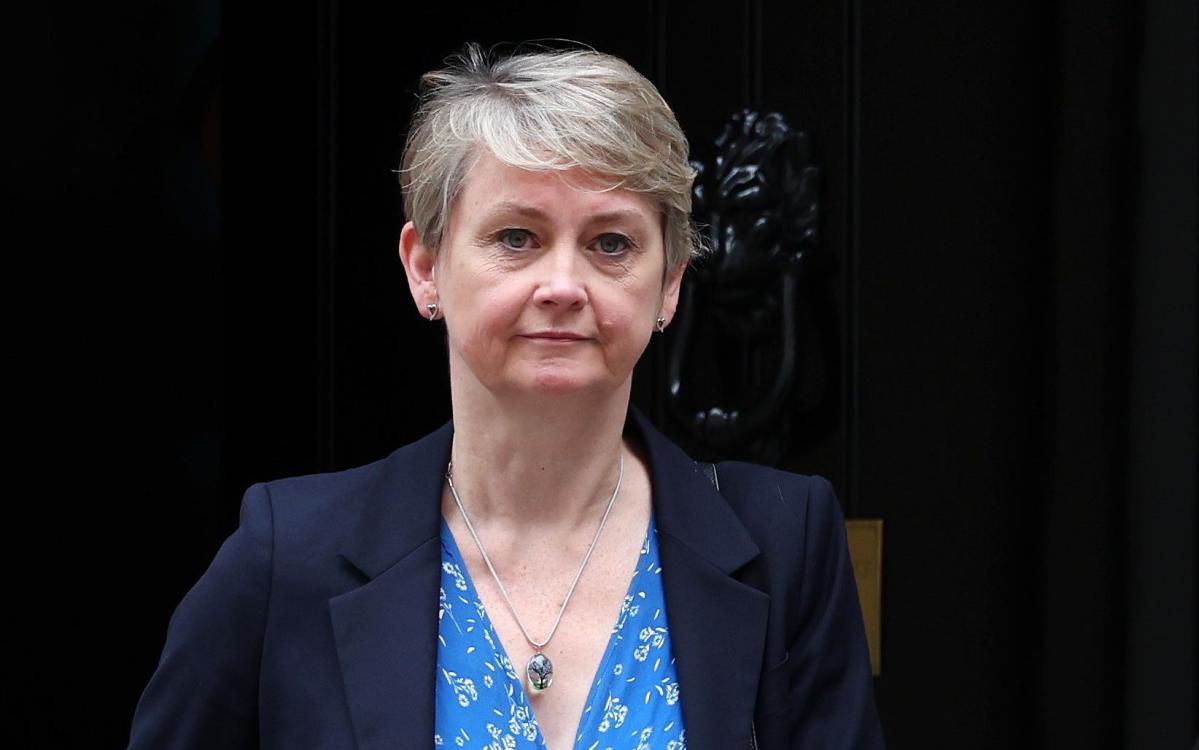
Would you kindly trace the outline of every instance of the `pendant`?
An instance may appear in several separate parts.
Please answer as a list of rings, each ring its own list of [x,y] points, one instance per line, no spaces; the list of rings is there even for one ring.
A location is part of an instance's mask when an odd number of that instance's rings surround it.
[[[542,653],[536,653],[529,660],[526,666],[526,673],[533,693],[539,693],[549,688],[553,678],[553,665],[549,658]]]

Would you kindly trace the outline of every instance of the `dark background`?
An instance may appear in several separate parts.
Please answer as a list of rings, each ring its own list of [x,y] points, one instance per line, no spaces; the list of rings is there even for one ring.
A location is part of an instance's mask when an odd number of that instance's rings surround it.
[[[494,2],[477,6],[298,2],[277,10],[191,1],[18,10],[7,24],[4,152],[11,457],[5,538],[4,728],[18,747],[119,747],[158,656],[170,613],[235,526],[241,493],[254,481],[354,466],[383,456],[448,418],[448,388],[440,333],[415,315],[395,251],[401,219],[395,174],[417,77],[462,45],[565,36],[626,58],[661,87],[702,159],[727,116],[748,103],[779,111],[810,133],[823,178],[819,289],[822,333],[832,345],[830,417],[797,427],[804,438],[782,464],[832,478],[850,515],[885,519],[883,659],[875,694],[892,748],[1184,748],[1196,739],[1196,533],[1196,5],[1188,0],[892,3],[851,0],[602,3]],[[636,401],[660,414],[661,353],[654,347],[639,370]]]

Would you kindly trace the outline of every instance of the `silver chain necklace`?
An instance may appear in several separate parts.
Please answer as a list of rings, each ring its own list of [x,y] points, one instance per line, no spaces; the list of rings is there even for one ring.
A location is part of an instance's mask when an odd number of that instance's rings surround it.
[[[499,576],[490,560],[454,486],[452,475],[452,460],[447,464],[446,478],[450,491],[470,533],[486,565],[498,587],[508,609],[525,639],[535,652],[526,665],[526,673],[531,689],[538,694],[551,686],[553,675],[553,665],[542,649],[550,642],[557,630],[567,606],[596,545],[619,493],[624,473],[623,451],[620,456],[618,481],[595,534],[566,596],[548,636],[542,641],[538,642],[531,637],[521,621]]]

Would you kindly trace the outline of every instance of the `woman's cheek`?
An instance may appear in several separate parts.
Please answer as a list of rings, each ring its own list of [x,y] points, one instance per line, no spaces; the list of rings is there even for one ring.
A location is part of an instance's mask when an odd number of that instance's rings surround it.
[[[605,313],[597,317],[597,328],[604,341],[615,342],[628,337],[634,333],[631,314]]]
[[[491,331],[481,322],[468,323],[467,329],[463,331],[462,344],[463,355],[468,361],[482,364],[492,358],[493,350],[497,342],[495,332]]]
[[[597,324],[603,341],[607,343],[609,350],[619,354],[621,359],[628,359],[634,364],[648,344],[650,330],[649,326],[641,325],[633,314],[611,314],[600,318]]]

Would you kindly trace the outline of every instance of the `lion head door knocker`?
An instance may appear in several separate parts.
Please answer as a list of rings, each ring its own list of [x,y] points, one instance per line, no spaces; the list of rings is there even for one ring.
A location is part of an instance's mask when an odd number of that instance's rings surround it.
[[[811,163],[808,135],[791,128],[782,115],[745,110],[733,116],[715,142],[716,153],[712,167],[693,161],[698,173],[693,190],[695,216],[713,253],[697,265],[684,290],[668,357],[669,408],[703,453],[769,458],[781,451],[799,388],[807,347],[818,348],[805,334],[801,280],[810,264],[809,252],[817,243],[820,173]]]

